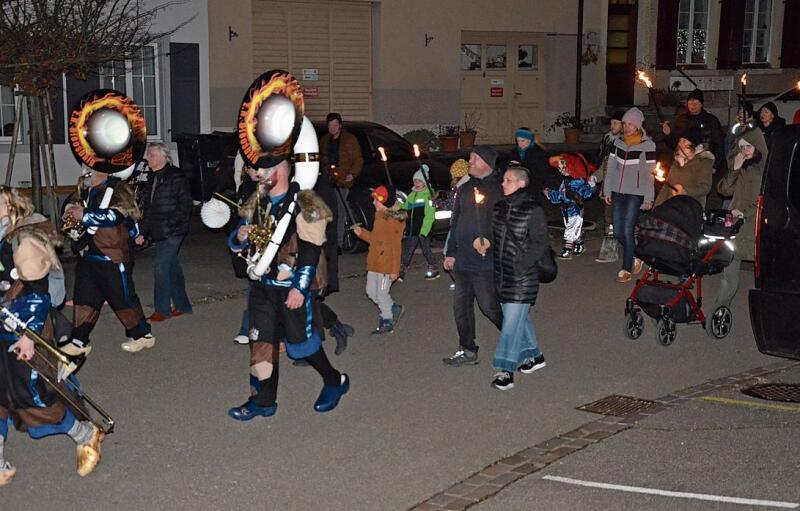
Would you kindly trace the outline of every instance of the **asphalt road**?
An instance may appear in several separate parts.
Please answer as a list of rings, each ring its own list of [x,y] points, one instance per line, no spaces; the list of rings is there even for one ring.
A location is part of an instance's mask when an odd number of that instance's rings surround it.
[[[596,418],[574,407],[614,393],[650,398],[775,361],[757,352],[750,329],[745,293],[739,293],[733,305],[734,330],[725,341],[710,340],[699,326],[679,326],[677,342],[666,348],[655,343],[653,323],[647,321],[643,338],[635,342],[623,338],[623,306],[632,286],[614,283],[618,266],[594,263],[600,240],[589,240],[587,254],[561,264],[557,282],[542,287],[533,317],[548,366],[532,375],[519,375],[515,389],[504,393],[491,388],[491,356],[498,334],[481,315],[478,324],[481,364],[469,368],[445,369],[440,360],[457,348],[448,277],[426,283],[419,254],[405,282],[392,288],[396,300],[408,308],[394,335],[377,337],[367,334],[377,324],[377,310],[364,294],[364,254],[342,258],[342,292],[329,297],[329,304],[357,331],[347,351],[332,362],[352,377],[352,389],[333,413],[317,414],[311,408],[322,384],[312,369],[292,366],[282,357],[277,415],[240,424],[226,417],[227,408],[243,403],[248,394],[248,348],[232,344],[244,303],[245,282],[234,279],[222,236],[196,225],[181,254],[195,313],[154,325],[156,348],[134,355],[120,350],[124,330],[107,309],[93,335],[94,350],[79,377],[89,393],[112,413],[119,426],[103,445],[103,460],[95,472],[83,480],[75,474],[75,446],[64,436],[35,441],[13,430],[4,452],[19,471],[12,484],[0,489],[2,510],[271,509],[408,509],[495,461]],[[627,432],[565,459],[566,466],[553,467],[552,474],[624,484],[655,481],[667,488],[702,477],[730,478],[724,487],[708,486],[695,491],[724,490],[727,494],[765,497],[744,469],[733,469],[760,455],[747,445],[748,432],[717,446],[712,433],[683,432],[675,448],[666,449],[656,433],[643,431],[634,437]],[[542,479],[538,472],[479,505],[492,509],[585,509],[622,508],[613,497],[596,498]],[[147,313],[151,312],[153,250],[138,254],[135,281]],[[760,432],[783,439],[764,442],[774,453],[790,445],[784,438],[797,438],[797,421],[780,431],[765,427]],[[662,507],[644,500],[628,509],[709,509],[692,502]],[[768,459],[797,468],[796,446],[790,452]],[[727,422],[745,420],[732,409],[707,421]],[[635,467],[636,479],[622,477],[621,466]],[[717,278],[709,278],[705,290],[713,297]],[[707,409],[687,411],[693,418],[707,416]],[[556,500],[532,506],[540,494]],[[752,284],[752,274],[744,274],[742,287]],[[699,447],[680,451],[683,440]],[[772,497],[793,500],[785,491]]]

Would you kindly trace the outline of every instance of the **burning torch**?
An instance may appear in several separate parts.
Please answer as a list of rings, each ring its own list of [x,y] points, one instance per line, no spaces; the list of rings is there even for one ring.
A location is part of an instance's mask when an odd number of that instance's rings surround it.
[[[389,170],[388,163],[388,159],[385,151],[383,147],[379,146],[378,148],[386,175],[388,183],[393,189],[394,187]]]
[[[434,194],[432,186],[431,186],[425,171],[422,167],[422,164],[420,160],[420,152],[418,144],[413,144],[413,149],[414,155],[419,167],[422,171],[423,178],[427,187],[432,199]]]
[[[486,198],[486,196],[479,191],[477,187],[473,188],[474,194],[475,208],[476,220],[478,228],[478,238],[474,239],[473,246],[483,257],[485,255],[491,245],[492,244],[488,240],[484,238],[482,228],[481,217],[480,213],[482,205]]]
[[[659,123],[663,123],[665,119],[664,118],[663,113],[659,104],[656,99],[653,89],[652,82],[644,71],[638,70],[637,73],[636,78],[640,81],[647,87],[650,99],[656,109],[656,111],[659,121]]]
[[[661,162],[656,162],[658,163],[653,171],[653,175],[656,180],[672,189],[675,193],[679,193],[679,190],[673,185],[667,181],[667,173],[662,166]]]

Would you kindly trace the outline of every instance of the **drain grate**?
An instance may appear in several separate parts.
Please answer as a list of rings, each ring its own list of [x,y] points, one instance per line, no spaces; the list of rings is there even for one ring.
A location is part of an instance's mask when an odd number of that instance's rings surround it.
[[[623,417],[644,411],[659,403],[656,402],[628,396],[618,395],[611,395],[594,402],[583,405],[576,409],[604,415]]]
[[[744,394],[753,397],[766,400],[796,403],[800,403],[800,384],[773,383],[761,384],[746,388],[741,391]]]

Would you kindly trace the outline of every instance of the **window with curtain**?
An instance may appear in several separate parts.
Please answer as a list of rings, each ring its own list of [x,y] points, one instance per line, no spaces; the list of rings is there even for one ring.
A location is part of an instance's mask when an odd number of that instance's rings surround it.
[[[143,46],[131,60],[106,63],[101,69],[101,87],[113,89],[130,96],[141,109],[146,123],[148,137],[159,137],[159,99],[157,94],[158,86],[158,66],[155,46]]]
[[[743,38],[742,49],[742,63],[763,63],[767,62],[769,50],[770,33],[772,9],[772,0],[746,0],[745,5]]]
[[[9,141],[13,135],[13,131],[15,112],[15,98],[13,90],[6,86],[0,86],[0,137],[7,137]]]
[[[707,48],[709,5],[709,0],[680,0],[678,16],[677,45],[677,64],[707,64]]]

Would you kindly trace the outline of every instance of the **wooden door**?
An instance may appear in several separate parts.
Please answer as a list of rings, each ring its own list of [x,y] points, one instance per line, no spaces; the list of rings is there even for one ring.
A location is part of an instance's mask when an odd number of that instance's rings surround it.
[[[636,65],[636,44],[637,6],[626,4],[610,4],[608,17],[606,74],[607,80],[607,105],[629,105],[633,103]]]

